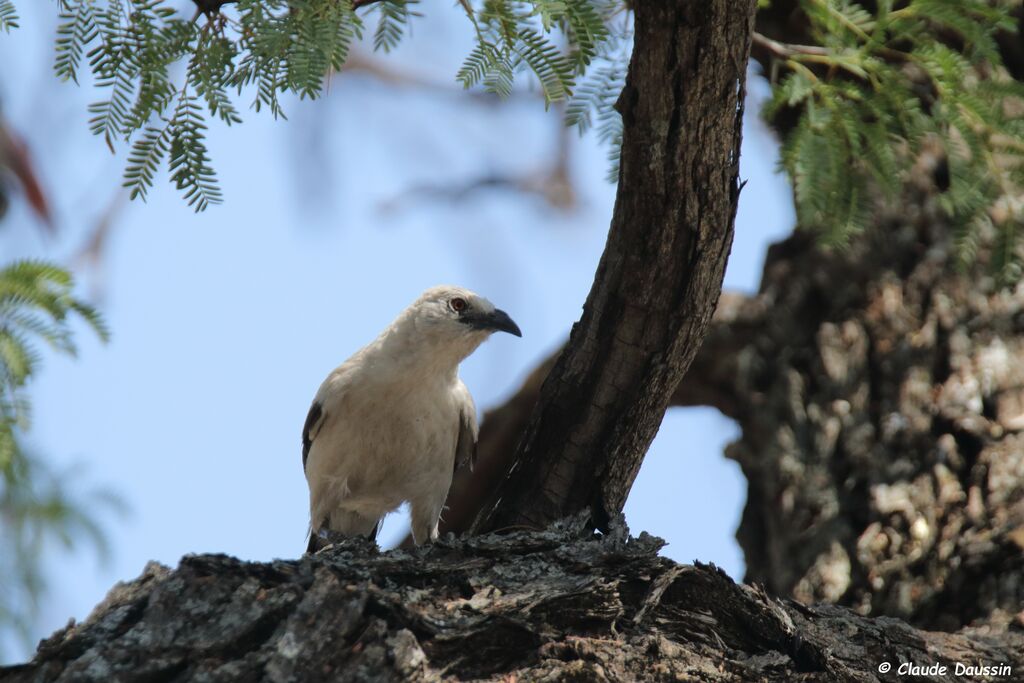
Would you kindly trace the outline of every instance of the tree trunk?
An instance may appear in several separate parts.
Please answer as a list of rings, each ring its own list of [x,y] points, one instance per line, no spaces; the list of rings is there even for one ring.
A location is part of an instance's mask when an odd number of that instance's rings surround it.
[[[748,580],[764,582],[770,591],[806,602],[827,601],[853,606],[863,613],[898,616],[926,628],[954,629],[977,620],[1012,620],[1024,603],[1024,346],[1024,290],[999,291],[980,263],[963,275],[953,270],[950,241],[940,221],[926,210],[915,219],[902,216],[846,254],[827,254],[797,237],[770,252],[759,300],[771,310],[757,336],[740,352],[744,361],[722,389],[749,406],[738,415],[743,436],[726,451],[741,464],[749,482],[748,501],[738,535],[748,561]]]
[[[918,677],[914,680],[960,680],[955,665],[996,667],[993,678],[1009,680],[1024,671],[1024,634],[1006,631],[922,632],[892,620],[872,620],[833,606],[805,607],[771,598],[761,589],[738,585],[712,565],[683,566],[656,555],[661,541],[646,535],[631,540],[617,518],[604,538],[590,533],[583,515],[541,532],[487,535],[417,549],[382,553],[361,539],[294,561],[247,563],[221,555],[187,556],[175,571],[152,563],[138,580],[117,587],[83,624],[70,626],[44,641],[32,662],[0,670],[3,683],[147,681],[425,681],[456,680],[517,681],[672,681],[695,678],[705,681],[875,681],[883,661],[893,667],[892,681],[900,664],[945,665],[948,673]]]
[[[618,193],[608,240],[581,318],[546,382],[517,452],[516,463],[476,528],[482,530],[524,525],[539,528],[567,514],[590,508],[595,526],[603,528],[609,516],[620,511],[675,388],[696,353],[715,308],[731,243],[739,191],[738,168],[744,84],[755,5],[754,0],[689,0],[676,2],[658,1],[636,3],[634,49],[624,90],[618,102],[624,128]]]

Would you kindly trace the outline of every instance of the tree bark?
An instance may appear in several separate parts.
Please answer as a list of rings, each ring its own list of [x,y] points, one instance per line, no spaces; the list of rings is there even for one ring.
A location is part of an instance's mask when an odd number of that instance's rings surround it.
[[[845,254],[826,253],[795,237],[771,254],[759,299],[771,303],[772,319],[743,351],[747,360],[732,379],[732,393],[750,402],[752,409],[739,417],[743,437],[726,451],[741,464],[749,482],[748,501],[738,535],[748,562],[748,580],[761,581],[773,592],[807,602],[826,601],[854,606],[863,613],[898,616],[926,628],[954,629],[969,623],[1015,617],[1024,602],[1024,325],[1024,290],[1002,292],[988,276],[983,262],[960,274],[952,267],[951,240],[941,220],[925,209],[916,218],[900,215]]]
[[[773,598],[757,587],[737,585],[713,565],[682,566],[656,555],[662,542],[645,534],[631,540],[618,518],[604,537],[590,533],[585,515],[542,531],[470,537],[414,550],[383,553],[361,539],[292,561],[247,563],[222,555],[186,556],[175,571],[152,563],[136,581],[118,586],[82,625],[72,624],[43,642],[31,663],[0,669],[0,681],[7,683],[146,681],[428,681],[453,680],[518,681],[860,681],[895,680],[899,664],[946,665],[948,674],[914,677],[918,680],[964,680],[953,673],[956,665],[1002,667],[993,679],[1012,680],[1024,670],[1024,633],[993,629],[948,634],[919,631],[893,620],[871,620],[834,606],[807,607]],[[877,675],[883,661],[893,666],[893,676]]]
[[[1024,426],[1024,290],[1003,291],[991,280],[984,235],[977,256],[966,270],[957,268],[953,236],[937,205],[943,188],[930,181],[932,169],[942,167],[941,150],[923,155],[898,207],[878,206],[872,229],[841,254],[817,247],[810,236],[798,234],[769,250],[760,292],[750,307],[768,312],[726,373],[719,373],[713,389],[728,403],[749,406],[737,415],[743,437],[726,451],[742,465],[749,483],[748,502],[737,536],[746,555],[748,580],[764,582],[771,592],[805,601],[827,601],[852,606],[865,614],[897,616],[925,628],[955,629],[969,623],[1024,622]],[[759,13],[757,30],[787,42],[807,42],[806,25],[796,3],[784,0]],[[1002,56],[1011,76],[1024,79],[1024,50],[1019,35],[999,35]],[[728,322],[708,336],[736,336]],[[768,71],[772,57],[755,50],[753,55]],[[1018,25],[1024,30],[1024,9],[1017,8]]]
[[[546,380],[509,474],[475,528],[482,530],[524,525],[539,528],[569,513],[591,508],[593,524],[602,529],[610,516],[620,511],[674,390],[701,343],[717,301],[731,241],[739,191],[738,166],[745,76],[755,4],[752,0],[689,0],[678,2],[645,2],[636,4],[634,48],[625,87],[618,103],[624,126],[618,193],[607,244],[581,319]]]

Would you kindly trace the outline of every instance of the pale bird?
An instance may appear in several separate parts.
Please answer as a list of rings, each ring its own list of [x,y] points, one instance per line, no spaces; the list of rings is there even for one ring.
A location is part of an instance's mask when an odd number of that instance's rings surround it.
[[[310,552],[317,550],[320,534],[375,537],[382,518],[405,502],[410,502],[412,535],[417,545],[437,539],[438,523],[456,466],[472,465],[478,433],[476,408],[469,390],[458,376],[458,365],[496,330],[522,336],[519,328],[509,315],[466,288],[439,285],[426,291],[371,342],[330,373],[317,392],[302,430],[303,466],[310,493]]]

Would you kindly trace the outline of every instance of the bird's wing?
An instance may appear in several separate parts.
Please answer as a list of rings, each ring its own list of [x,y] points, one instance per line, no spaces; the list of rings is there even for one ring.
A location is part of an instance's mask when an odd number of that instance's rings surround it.
[[[476,410],[474,402],[466,386],[460,380],[457,386],[459,412],[459,428],[456,449],[455,466],[456,470],[461,466],[468,466],[472,470],[475,463],[478,434],[478,427]]]
[[[309,410],[303,427],[302,438],[302,456],[303,470],[305,470],[308,457],[313,441],[320,429],[323,423],[324,414],[321,402],[315,399]]]

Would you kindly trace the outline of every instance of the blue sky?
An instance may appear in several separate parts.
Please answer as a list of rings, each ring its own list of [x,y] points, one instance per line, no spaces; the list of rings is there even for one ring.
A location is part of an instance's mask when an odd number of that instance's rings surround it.
[[[286,102],[287,123],[247,111],[242,127],[211,126],[210,147],[227,202],[196,216],[161,175],[147,204],[116,199],[124,156],[113,157],[87,129],[87,103],[97,98],[91,88],[60,84],[51,76],[53,4],[19,2],[22,29],[0,38],[0,102],[9,121],[26,136],[44,185],[55,204],[59,237],[46,239],[22,203],[15,203],[0,229],[5,258],[43,255],[75,269],[84,295],[100,306],[114,334],[106,346],[83,333],[79,359],[49,357],[32,391],[36,418],[28,442],[58,468],[85,465],[75,484],[110,487],[128,503],[126,516],[104,516],[113,554],[104,564],[88,552],[67,553],[55,548],[46,558],[52,588],[33,637],[43,637],[72,617],[82,620],[116,580],[133,579],[152,558],[173,566],[187,552],[223,552],[254,560],[299,556],[304,546],[308,498],[300,464],[299,433],[309,402],[324,376],[383,327],[422,290],[439,282],[469,286],[511,313],[524,331],[523,339],[498,334],[464,364],[462,373],[482,412],[512,394],[529,371],[564,339],[581,310],[604,242],[615,193],[606,178],[606,151],[591,135],[573,142],[570,163],[579,206],[566,213],[535,197],[501,190],[479,191],[457,202],[408,194],[410,189],[427,184],[455,186],[492,173],[527,174],[549,164],[559,131],[538,97],[525,96],[488,105],[459,91],[453,74],[472,43],[464,17],[434,7],[385,64],[439,84],[437,88],[397,88],[360,74],[342,75],[321,102]],[[674,409],[668,414],[625,507],[632,531],[646,530],[670,541],[663,553],[678,561],[712,561],[739,579],[743,560],[733,537],[746,491],[740,469],[721,455],[737,428],[711,409]],[[775,171],[776,145],[754,114],[766,84],[752,78],[742,162],[744,188],[726,287],[754,291],[766,245],[790,231],[793,221],[788,185]],[[102,263],[85,264],[75,257],[86,238],[112,206],[114,223]],[[404,513],[387,519],[385,542],[403,534]]]

